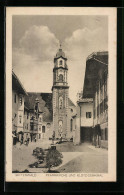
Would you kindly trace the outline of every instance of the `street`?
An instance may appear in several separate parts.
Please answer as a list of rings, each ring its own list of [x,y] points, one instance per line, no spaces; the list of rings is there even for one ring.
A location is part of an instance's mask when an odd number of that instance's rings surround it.
[[[69,173],[73,172],[74,173],[107,173],[108,169],[108,152],[106,149],[96,148],[90,144],[88,143],[82,143],[82,144],[78,146],[74,146],[72,142],[67,142],[60,144],[56,145],[56,149],[62,153],[63,155],[63,161],[61,165],[57,167],[52,168],[58,172],[62,173],[64,172]],[[36,157],[32,155],[33,151],[36,147],[47,148],[48,148],[51,143],[51,141],[40,140],[35,143],[36,142],[30,142],[28,146],[16,144],[18,145],[14,146],[13,147],[13,151],[12,170],[15,171],[23,171],[26,169],[30,172],[47,172],[47,168],[29,168],[29,164],[31,164],[37,161]]]

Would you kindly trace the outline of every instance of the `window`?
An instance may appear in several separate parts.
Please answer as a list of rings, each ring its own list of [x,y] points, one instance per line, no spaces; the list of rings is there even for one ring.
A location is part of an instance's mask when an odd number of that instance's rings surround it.
[[[73,129],[73,119],[71,119],[70,123],[71,121],[71,133]]]
[[[106,98],[104,100],[104,110],[107,110],[108,108],[108,97],[106,95]]]
[[[45,126],[42,126],[42,133],[45,133]]]
[[[23,122],[22,121],[22,116],[20,114],[19,119],[19,123]]]
[[[39,132],[41,130],[41,126],[39,126]]]
[[[19,101],[20,103],[20,107],[22,104],[22,97],[20,97]]]
[[[105,133],[104,129],[101,129],[101,140],[105,140]]]
[[[62,82],[63,82],[63,75],[61,73],[59,76],[59,81]]]
[[[63,99],[60,95],[59,100],[59,109],[62,109],[63,107]]]
[[[27,113],[27,120],[29,117],[29,113]]]
[[[59,65],[62,65],[62,60],[60,60],[59,63]]]
[[[16,93],[14,96],[14,101],[16,104]]]
[[[86,112],[86,118],[91,118],[91,112]]]
[[[33,130],[33,124],[31,124],[31,130]]]
[[[105,140],[108,140],[108,130],[109,129],[105,128]]]
[[[27,130],[28,128],[28,123],[27,125]]]

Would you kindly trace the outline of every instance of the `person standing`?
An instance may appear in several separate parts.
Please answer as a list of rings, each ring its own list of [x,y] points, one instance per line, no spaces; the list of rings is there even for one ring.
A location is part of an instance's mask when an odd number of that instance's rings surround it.
[[[29,142],[29,138],[27,138],[26,146],[27,145],[28,147]]]
[[[29,145],[30,138],[28,138],[28,143]]]
[[[24,144],[23,143],[23,135],[21,138],[20,145]]]

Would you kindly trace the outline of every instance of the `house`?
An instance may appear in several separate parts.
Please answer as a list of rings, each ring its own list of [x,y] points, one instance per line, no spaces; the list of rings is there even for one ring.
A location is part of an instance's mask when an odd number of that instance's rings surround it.
[[[86,66],[84,82],[83,91],[82,93],[78,94],[77,108],[77,112],[76,123],[77,127],[75,133],[74,145],[75,144],[79,144],[82,142],[88,141],[92,142],[93,145],[97,147],[108,148],[108,54],[107,50],[102,52],[95,52],[88,56],[86,62]]]
[[[24,106],[25,96],[27,96],[28,95],[26,91],[21,83],[19,79],[14,72],[13,70],[12,73],[12,109],[13,107],[12,112],[12,131],[13,135],[15,135],[20,142],[23,132],[24,114]]]
[[[35,138],[36,136],[36,139],[52,139],[54,129],[53,128],[53,114],[52,97],[52,93],[42,93],[28,92],[28,96],[25,99],[25,105],[29,108],[30,116],[30,130],[31,140]],[[74,131],[76,127],[75,122],[76,111],[76,107],[70,99],[68,99],[69,111],[69,122],[70,120],[69,128],[71,128],[70,131],[70,138],[74,137],[73,136],[73,131]]]
[[[99,147],[108,148],[108,52],[106,51],[104,52],[99,52],[93,53],[89,56],[88,57],[86,61],[86,67],[84,83],[83,92],[83,98],[93,98],[93,132],[92,141],[94,146]]]
[[[93,119],[93,99],[91,98],[82,98],[78,100],[77,103],[78,106],[80,110],[80,142],[92,142],[92,135]]]
[[[47,139],[52,138],[53,130],[53,126],[52,109],[52,93],[42,93],[28,92],[28,95],[25,100],[25,104],[28,106],[30,113],[30,129],[31,141],[36,138],[37,139]]]
[[[24,102],[24,116],[23,129],[24,137],[24,141],[28,138],[30,138],[30,111],[28,107],[27,108]]]

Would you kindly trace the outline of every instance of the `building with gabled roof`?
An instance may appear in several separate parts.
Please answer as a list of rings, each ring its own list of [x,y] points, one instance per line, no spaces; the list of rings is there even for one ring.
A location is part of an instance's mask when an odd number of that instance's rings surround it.
[[[53,132],[53,112],[52,97],[52,93],[32,92],[27,92],[28,96],[25,97],[25,110],[27,107],[30,113],[30,131],[32,138],[30,139],[34,139],[35,137],[38,139],[46,138],[47,139],[52,138]],[[73,119],[76,114],[76,107],[69,97],[68,99],[69,111],[69,116],[71,132],[72,132],[70,138],[71,138],[73,134],[72,123],[71,125]],[[36,100],[37,98],[39,102],[38,105],[39,121],[37,121],[36,121],[35,117],[36,104]],[[38,122],[39,125],[37,127],[37,123]],[[74,127],[76,126],[74,125],[73,125]]]
[[[15,74],[13,70],[12,73],[12,133],[16,136],[21,135],[17,138],[20,139],[21,139],[21,136],[24,130],[23,126],[24,120],[24,105],[25,97],[28,96],[28,95],[25,89],[21,83],[19,79],[16,74]]]
[[[108,147],[108,86],[108,54],[107,50],[102,52],[95,52],[88,56],[86,60],[86,66],[84,82],[83,91],[82,96],[78,102],[79,107],[78,115],[80,120],[79,121],[80,125],[78,125],[78,130],[79,128],[80,133],[77,133],[77,142],[81,142],[82,138],[85,142],[84,137],[89,137],[90,135],[90,140],[93,142],[91,143],[97,147],[109,148]],[[92,118],[91,124],[92,123],[90,132],[88,135],[88,131],[82,127],[86,126],[86,123],[81,120],[83,113],[83,109],[82,107],[84,104],[85,101],[85,111],[84,115],[86,114],[86,118],[89,118],[90,115],[90,119]],[[82,113],[80,110],[82,108]]]

